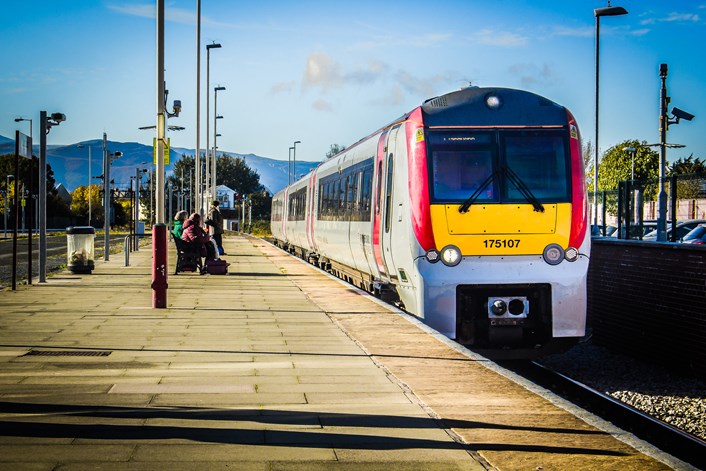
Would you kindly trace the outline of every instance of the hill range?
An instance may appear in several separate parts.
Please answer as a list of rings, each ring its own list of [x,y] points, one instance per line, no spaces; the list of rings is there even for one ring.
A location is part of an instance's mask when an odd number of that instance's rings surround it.
[[[89,180],[88,165],[90,146],[91,152],[91,175],[97,176],[102,174],[102,140],[98,139],[66,145],[47,145],[47,161],[51,166],[57,184],[61,184],[70,192],[78,187],[87,185]],[[126,142],[108,141],[107,146],[110,152],[122,152],[123,156],[113,161],[110,172],[111,178],[119,188],[127,188],[130,183],[130,176],[136,175],[136,169],[148,166],[153,160],[153,147],[134,142]],[[285,187],[288,182],[287,168],[289,162],[260,156],[253,154],[241,154],[230,152],[222,153],[235,157],[242,157],[248,166],[259,174],[261,183],[270,193],[275,193]],[[194,149],[178,148],[170,148],[170,164],[166,166],[166,174],[171,176],[173,165],[184,155],[194,155]],[[0,135],[0,155],[14,154],[14,140]],[[296,174],[303,176],[322,162],[298,161],[296,163]],[[39,147],[34,145],[34,155],[39,155]],[[92,183],[99,183],[94,178]]]

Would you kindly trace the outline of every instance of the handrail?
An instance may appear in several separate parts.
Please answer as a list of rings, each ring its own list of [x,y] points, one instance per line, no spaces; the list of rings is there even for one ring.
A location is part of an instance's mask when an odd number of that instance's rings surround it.
[[[124,241],[125,263],[125,267],[129,266],[129,261],[130,245],[131,247],[130,241],[133,237],[136,239],[134,243],[135,249],[134,251],[138,251],[139,241],[139,237],[151,237],[151,234],[140,234],[132,233],[134,234],[129,234],[125,237]]]

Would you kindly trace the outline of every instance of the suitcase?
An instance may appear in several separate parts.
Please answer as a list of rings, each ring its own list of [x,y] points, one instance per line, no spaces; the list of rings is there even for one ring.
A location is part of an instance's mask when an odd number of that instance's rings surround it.
[[[207,273],[214,275],[223,275],[227,274],[230,263],[228,263],[224,260],[220,259],[218,260],[209,260],[205,262],[205,269]]]

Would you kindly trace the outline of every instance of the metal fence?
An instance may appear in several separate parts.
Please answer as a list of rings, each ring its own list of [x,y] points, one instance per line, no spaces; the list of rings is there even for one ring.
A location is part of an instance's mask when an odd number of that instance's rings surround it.
[[[655,229],[659,213],[658,195],[659,191],[659,179],[650,180],[628,180],[620,182],[617,189],[599,192],[597,196],[598,209],[597,218],[594,212],[596,195],[589,192],[589,201],[591,208],[591,222],[598,222],[593,228],[593,235],[612,236],[622,239],[641,239]],[[667,194],[667,204],[666,219],[667,227],[676,227],[678,222],[689,220],[706,220],[706,178],[698,175],[672,175],[665,180],[665,190]],[[668,241],[679,241],[680,234],[676,231],[670,231]]]

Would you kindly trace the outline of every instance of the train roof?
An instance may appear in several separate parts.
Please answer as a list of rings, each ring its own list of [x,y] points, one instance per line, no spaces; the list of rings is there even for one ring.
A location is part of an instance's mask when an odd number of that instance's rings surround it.
[[[425,126],[442,126],[446,127],[459,126],[532,126],[567,125],[567,114],[564,107],[546,98],[531,92],[515,89],[488,87],[489,88],[469,87],[430,99],[425,101],[421,107]]]

